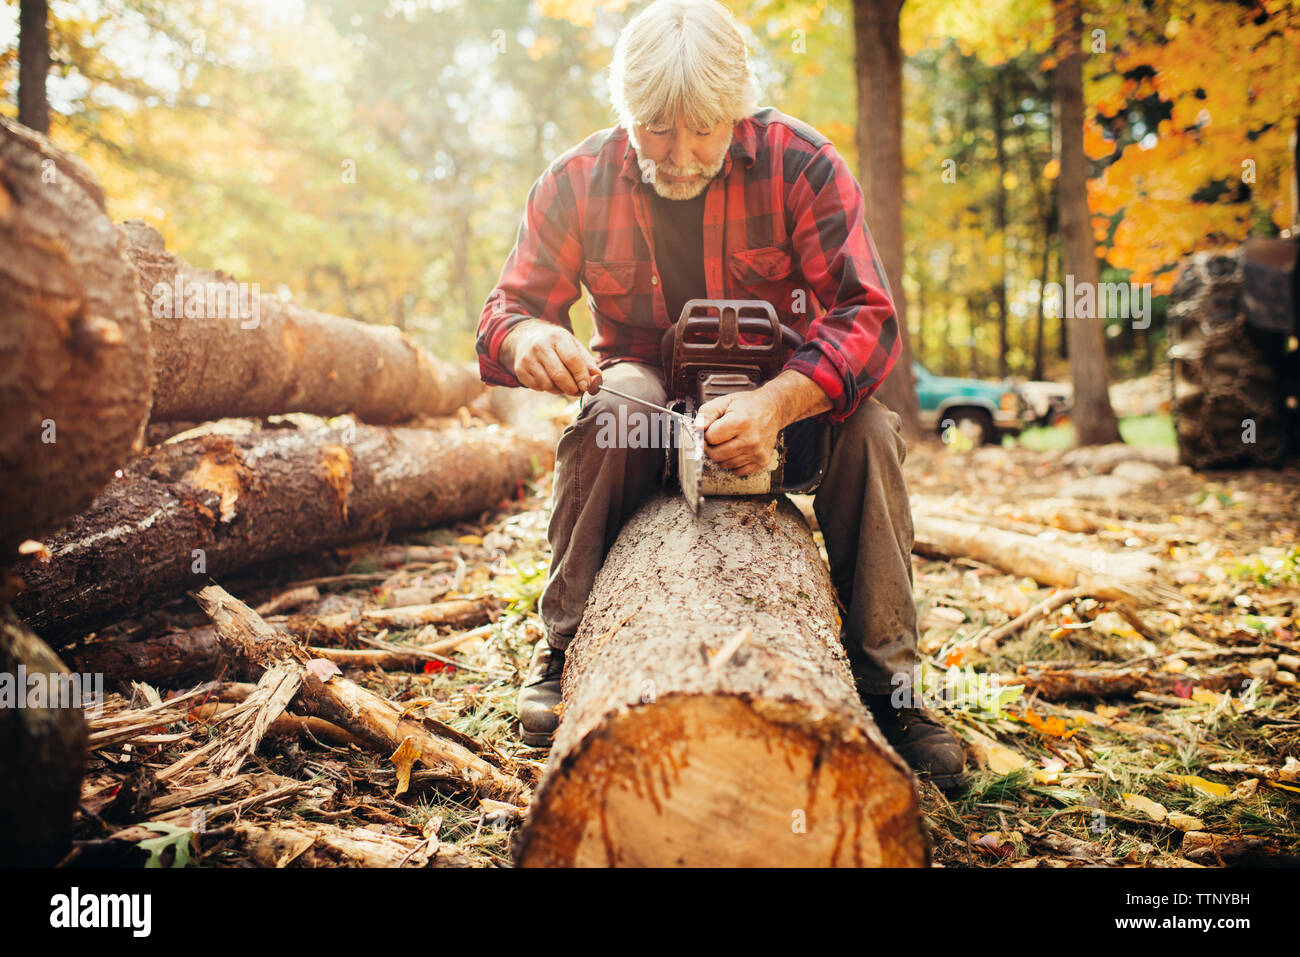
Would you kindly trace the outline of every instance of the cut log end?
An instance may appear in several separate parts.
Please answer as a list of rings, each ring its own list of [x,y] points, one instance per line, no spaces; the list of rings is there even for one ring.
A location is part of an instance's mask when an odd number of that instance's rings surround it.
[[[620,712],[607,718],[550,780],[536,800],[544,809],[527,835],[518,859],[523,866],[854,866],[926,866],[927,850],[908,776],[856,727],[811,721],[806,709],[720,694],[674,696]]]

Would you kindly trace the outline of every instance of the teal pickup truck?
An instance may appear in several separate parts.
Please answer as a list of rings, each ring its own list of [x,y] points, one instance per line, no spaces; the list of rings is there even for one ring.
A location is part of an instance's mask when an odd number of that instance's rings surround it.
[[[1004,435],[1017,435],[1028,426],[1053,423],[1067,411],[1069,403],[1069,387],[1047,383],[1027,383],[1023,385],[1052,386],[1052,396],[1040,395],[1041,388],[1031,396],[1019,385],[1009,381],[995,382],[935,375],[919,363],[914,363],[921,422],[924,428],[936,430],[943,438],[952,429],[964,436],[975,446],[1000,442]]]

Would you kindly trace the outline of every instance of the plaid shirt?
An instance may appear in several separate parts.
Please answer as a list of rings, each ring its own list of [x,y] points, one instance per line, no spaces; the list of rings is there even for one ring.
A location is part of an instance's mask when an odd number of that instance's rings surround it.
[[[708,185],[703,222],[707,298],[760,299],[772,303],[781,321],[806,339],[784,365],[816,381],[833,403],[828,420],[841,423],[883,382],[901,351],[896,317],[883,268],[864,221],[863,191],[830,141],[807,125],[768,107],[737,123],[721,173]],[[568,310],[585,284],[595,329],[590,345],[600,368],[625,359],[660,365],[660,339],[678,317],[669,317],[654,255],[653,224],[640,167],[625,129],[615,127],[595,133],[557,158],[531,187],[515,245],[481,314],[476,343],[481,378],[492,385],[519,386],[518,380],[498,359],[502,341],[514,324],[537,317],[572,331]]]

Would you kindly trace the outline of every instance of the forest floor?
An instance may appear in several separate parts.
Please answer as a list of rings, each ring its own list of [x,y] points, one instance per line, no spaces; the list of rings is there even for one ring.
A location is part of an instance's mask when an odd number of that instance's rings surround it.
[[[915,445],[905,465],[915,511],[976,516],[1051,538],[1061,535],[1052,510],[1095,519],[1094,545],[1113,554],[1143,551],[1164,560],[1173,577],[1161,598],[1133,610],[1084,596],[1036,618],[992,648],[979,639],[1056,591],[971,559],[913,560],[928,704],[967,744],[970,786],[950,799],[925,782],[918,786],[936,864],[949,867],[1121,865],[1166,867],[1248,863],[1300,855],[1300,695],[1288,655],[1300,655],[1296,615],[1300,600],[1300,469],[1198,473],[1176,465],[1080,463],[1059,450],[993,447],[959,452],[934,442]],[[193,681],[159,690],[139,684],[112,695],[99,718],[75,836],[84,843],[69,864],[115,862],[214,866],[368,864],[507,866],[521,810],[417,772],[404,790],[390,755],[321,741],[309,732],[270,734],[236,777],[222,782],[199,772],[158,783],[157,773],[222,734],[222,722],[198,705],[235,686],[226,681],[177,699]],[[422,670],[344,669],[349,678],[408,709],[464,732],[520,780],[536,782],[547,754],[520,744],[513,707],[532,646],[543,635],[536,609],[546,569],[549,473],[500,510],[468,523],[276,563],[222,584],[247,603],[317,617],[459,597],[494,597],[493,621],[470,629],[392,628],[352,646],[417,647],[461,635],[453,650],[425,657]],[[1076,670],[1118,666],[1171,676],[1161,693],[1045,701],[1016,683],[1018,670],[1044,662]],[[126,629],[196,627],[207,620],[184,598]],[[1198,677],[1231,662],[1256,676],[1227,691],[1198,688]]]

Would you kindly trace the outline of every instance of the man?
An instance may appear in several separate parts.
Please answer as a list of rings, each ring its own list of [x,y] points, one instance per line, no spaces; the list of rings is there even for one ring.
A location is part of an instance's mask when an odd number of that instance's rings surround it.
[[[517,240],[480,318],[476,348],[484,381],[583,398],[577,420],[563,432],[557,451],[554,506],[548,534],[554,556],[539,610],[548,635],[537,647],[518,705],[525,742],[544,746],[555,730],[565,649],[577,630],[593,580],[624,522],[657,486],[664,452],[657,448],[608,448],[596,438],[603,413],[645,414],[645,410],[601,390],[601,383],[661,405],[667,397],[660,340],[691,298],[764,299],[805,339],[778,376],[755,390],[714,398],[697,412],[711,458],[744,477],[764,467],[782,427],[819,415],[832,425],[832,453],[815,503],[844,617],[843,638],[862,697],[900,754],[942,788],[960,786],[964,755],[959,743],[927,711],[890,700],[900,675],[905,686],[919,660],[910,558],[912,523],[901,466],[905,451],[900,418],[871,396],[894,364],[901,348],[887,282],[863,220],[863,192],[830,142],[809,126],[771,109],[756,110],[756,90],[741,34],[729,12],[714,0],[657,0],[627,24],[618,41],[611,69],[611,95],[621,125],[594,134],[556,159],[532,186]],[[568,311],[585,283],[594,320],[593,359],[573,336]]]

